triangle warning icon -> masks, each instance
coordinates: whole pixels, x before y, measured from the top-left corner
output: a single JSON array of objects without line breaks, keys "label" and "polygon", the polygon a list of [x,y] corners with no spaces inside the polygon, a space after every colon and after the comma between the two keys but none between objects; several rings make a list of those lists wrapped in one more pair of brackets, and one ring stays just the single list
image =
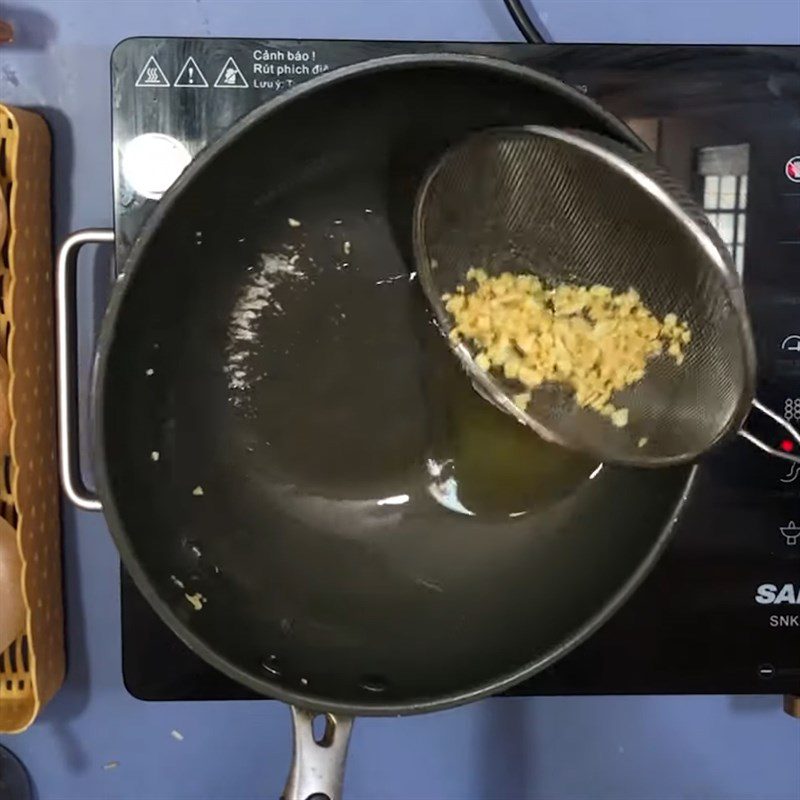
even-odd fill
[{"label": "triangle warning icon", "polygon": [[229,57],[220,72],[214,84],[218,88],[248,88],[249,84],[243,74],[233,57]]},{"label": "triangle warning icon", "polygon": [[169,87],[170,84],[157,60],[151,55],[142,70],[135,84],[136,87]]},{"label": "triangle warning icon", "polygon": [[204,88],[208,87],[208,83],[194,58],[190,56],[185,63],[174,82],[174,87],[189,88]]}]

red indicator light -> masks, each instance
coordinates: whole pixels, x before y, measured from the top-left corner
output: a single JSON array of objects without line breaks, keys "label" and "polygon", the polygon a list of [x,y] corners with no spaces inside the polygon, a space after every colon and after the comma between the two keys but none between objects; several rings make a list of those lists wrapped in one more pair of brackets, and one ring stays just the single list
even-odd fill
[{"label": "red indicator light", "polygon": [[785,175],[791,182],[800,183],[800,156],[794,156],[788,160],[785,166]]},{"label": "red indicator light", "polygon": [[793,451],[795,446],[792,440],[786,439],[780,443],[780,448],[785,452],[789,453]]}]

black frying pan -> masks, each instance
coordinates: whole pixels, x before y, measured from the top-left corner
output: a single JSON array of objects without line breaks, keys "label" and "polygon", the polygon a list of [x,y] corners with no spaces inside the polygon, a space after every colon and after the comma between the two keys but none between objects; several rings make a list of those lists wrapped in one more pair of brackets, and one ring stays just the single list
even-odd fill
[{"label": "black frying pan", "polygon": [[[500,691],[555,661],[604,622],[640,582],[663,548],[690,484],[690,469],[643,471],[607,468],[546,445],[477,397],[433,326],[410,262],[411,208],[420,177],[442,150],[469,131],[492,125],[538,123],[588,129],[642,147],[629,130],[579,93],[541,74],[484,58],[446,55],[381,59],[318,78],[253,112],[200,154],[160,202],[135,244],[111,301],[99,341],[95,393],[95,467],[102,506],[126,567],[162,619],[206,661],[246,686],[296,706],[295,761],[286,797],[338,796],[351,715],[416,713],[457,705]],[[71,253],[80,235],[60,255],[62,379],[70,378],[68,283],[72,274]],[[79,496],[67,447],[63,469],[70,496]],[[325,730],[312,734],[311,717],[327,712]],[[62,426],[67,434],[70,396],[62,394]]]}]

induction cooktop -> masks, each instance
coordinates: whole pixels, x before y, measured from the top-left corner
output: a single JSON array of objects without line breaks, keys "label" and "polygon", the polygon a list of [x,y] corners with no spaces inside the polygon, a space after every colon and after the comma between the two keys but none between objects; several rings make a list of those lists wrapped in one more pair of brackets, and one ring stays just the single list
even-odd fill
[{"label": "induction cooktop", "polygon": [[[285,41],[254,39],[135,38],[118,44],[112,58],[115,226],[117,267],[123,271],[129,248],[163,192],[192,158],[245,114],[301,82],[346,65],[385,55],[442,52],[474,53],[510,60],[555,75],[596,99],[621,118],[655,151],[660,161],[697,197],[731,250],[745,286],[759,357],[758,396],[795,423],[800,422],[800,47],[710,46],[546,45],[409,42]],[[621,611],[588,641],[552,667],[513,689],[511,694],[706,693],[800,693],[800,469],[733,440],[703,460],[673,541],[660,563]],[[199,660],[155,615],[122,569],[123,673],[129,692],[143,700],[252,698],[253,694]],[[760,431],[777,446],[792,449],[775,428]]]}]

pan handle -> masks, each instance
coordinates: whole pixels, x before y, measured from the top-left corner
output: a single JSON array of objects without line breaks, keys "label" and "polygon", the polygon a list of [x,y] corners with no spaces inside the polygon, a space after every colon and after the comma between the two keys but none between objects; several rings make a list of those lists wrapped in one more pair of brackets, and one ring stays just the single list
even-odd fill
[{"label": "pan handle", "polygon": [[[281,800],[341,800],[346,758],[353,721],[352,717],[340,714],[318,713],[292,706],[293,738],[293,758],[290,773]],[[324,723],[324,731],[315,737],[314,720],[319,717]]]},{"label": "pan handle", "polygon": [[[738,431],[738,434],[759,449],[775,457],[790,461],[796,463],[800,463],[800,455],[796,455],[770,446],[748,431],[743,428]],[[766,406],[756,399],[752,399],[752,407],[771,419],[784,428],[799,446],[800,444],[800,432],[787,420],[782,417],[773,410]]]},{"label": "pan handle", "polygon": [[82,479],[79,461],[78,430],[77,353],[77,315],[75,293],[78,251],[86,244],[110,243],[114,241],[114,232],[110,229],[86,229],[71,234],[60,247],[57,258],[56,281],[57,369],[58,407],[61,478],[66,496],[79,508],[90,511],[99,511],[102,507],[99,498],[86,487]]}]

